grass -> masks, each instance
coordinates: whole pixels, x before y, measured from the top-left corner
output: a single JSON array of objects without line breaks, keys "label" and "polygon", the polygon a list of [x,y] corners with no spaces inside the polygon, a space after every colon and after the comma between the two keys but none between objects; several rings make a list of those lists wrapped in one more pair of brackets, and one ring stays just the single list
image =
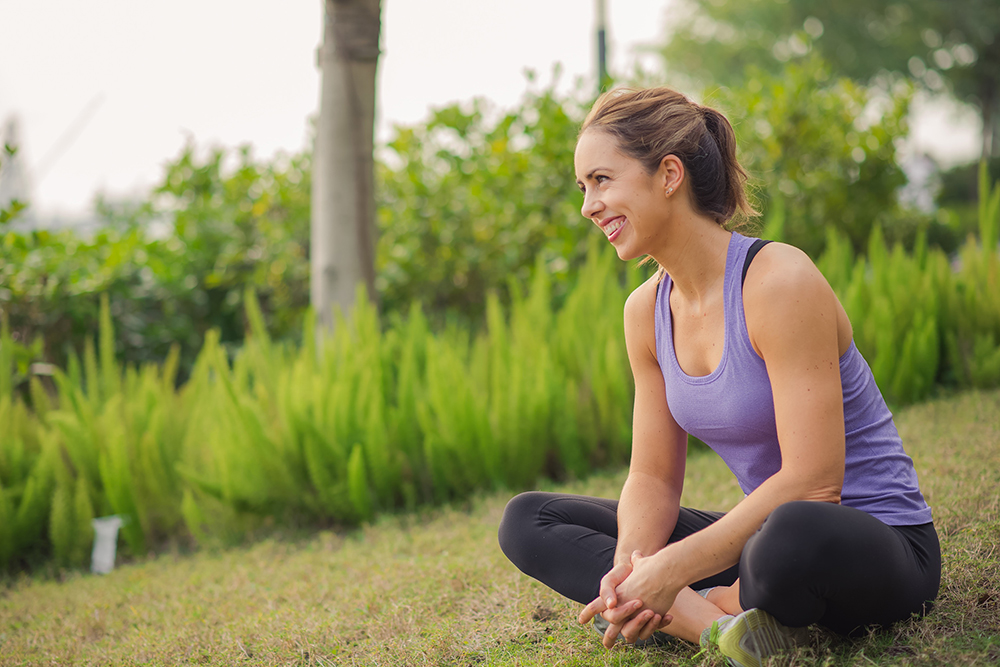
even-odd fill
[{"label": "grass", "polygon": [[[55,578],[23,577],[0,584],[0,665],[234,665],[662,665],[723,665],[718,654],[693,657],[697,649],[681,642],[658,649],[601,648],[593,631],[575,624],[579,607],[515,571],[496,546],[496,528],[508,494],[489,494],[459,506],[384,518],[356,532],[274,536],[244,548],[162,556],[124,565],[105,577],[66,571]],[[778,665],[989,665],[1000,660],[1000,392],[965,394],[912,407],[899,415],[898,423],[934,512],[944,551],[943,585],[937,606],[930,615],[857,640],[844,640],[814,628],[810,645],[773,661]],[[742,496],[725,467],[711,452],[694,452],[689,465],[684,503],[711,509],[727,509]],[[583,481],[544,488],[616,497],[626,471],[616,469]]]}]

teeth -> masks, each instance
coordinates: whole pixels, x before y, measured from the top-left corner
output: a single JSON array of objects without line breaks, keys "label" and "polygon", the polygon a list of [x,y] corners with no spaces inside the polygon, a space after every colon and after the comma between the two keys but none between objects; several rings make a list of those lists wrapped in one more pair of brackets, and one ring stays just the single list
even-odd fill
[{"label": "teeth", "polygon": [[624,224],[625,220],[624,218],[619,218],[614,221],[608,224],[604,229],[605,234],[608,236],[612,235],[615,232]]}]

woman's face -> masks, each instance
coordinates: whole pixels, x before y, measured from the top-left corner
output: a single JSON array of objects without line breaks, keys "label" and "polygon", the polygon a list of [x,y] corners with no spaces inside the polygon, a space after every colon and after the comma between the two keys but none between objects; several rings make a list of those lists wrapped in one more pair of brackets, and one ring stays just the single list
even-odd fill
[{"label": "woman's face", "polygon": [[624,260],[633,259],[648,254],[652,238],[662,226],[666,201],[662,175],[657,172],[650,175],[639,161],[625,155],[618,148],[617,139],[602,130],[588,129],[580,136],[575,153],[575,167],[577,183],[584,195],[582,214],[598,226],[615,248],[620,258]]}]

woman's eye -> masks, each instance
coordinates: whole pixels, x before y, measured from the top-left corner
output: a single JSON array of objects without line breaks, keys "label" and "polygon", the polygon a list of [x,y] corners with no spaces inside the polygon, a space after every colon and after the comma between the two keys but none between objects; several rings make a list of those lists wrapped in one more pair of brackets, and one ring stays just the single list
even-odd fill
[{"label": "woman's eye", "polygon": [[608,180],[608,176],[602,175],[598,175],[594,177],[595,181],[600,184]]}]

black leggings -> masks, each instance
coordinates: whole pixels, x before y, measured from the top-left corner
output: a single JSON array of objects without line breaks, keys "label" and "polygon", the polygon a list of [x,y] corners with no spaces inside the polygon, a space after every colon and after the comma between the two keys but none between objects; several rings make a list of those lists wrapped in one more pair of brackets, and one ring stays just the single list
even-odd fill
[{"label": "black leggings", "polygon": [[[889,526],[861,510],[827,503],[796,501],[779,506],[745,545],[739,564],[691,585],[696,589],[740,582],[740,604],[744,609],[761,608],[787,626],[800,627],[816,623],[842,634],[888,624],[928,611],[939,589],[941,563],[938,539],[932,523],[907,526]],[[523,572],[583,605],[598,597],[600,580],[611,569],[617,541],[617,501],[591,497],[528,491],[509,501],[499,528],[499,543],[506,556]],[[678,541],[720,519],[723,513],[682,508],[670,542]]]}]

